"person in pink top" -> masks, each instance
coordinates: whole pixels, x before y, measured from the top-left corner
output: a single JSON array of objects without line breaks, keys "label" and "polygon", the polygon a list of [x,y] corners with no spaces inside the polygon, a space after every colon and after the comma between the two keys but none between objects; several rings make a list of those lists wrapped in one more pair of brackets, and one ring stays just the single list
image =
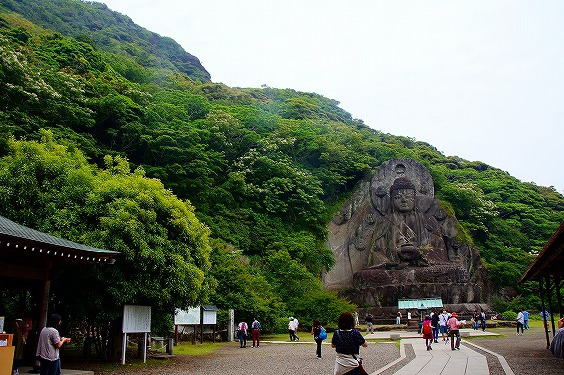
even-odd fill
[{"label": "person in pink top", "polygon": [[[449,333],[451,344],[451,350],[460,350],[460,334],[459,329],[463,322],[458,321],[456,312],[453,312],[451,317],[448,319],[447,324],[449,328],[450,328]],[[456,344],[454,340],[454,339],[456,336]]]}]

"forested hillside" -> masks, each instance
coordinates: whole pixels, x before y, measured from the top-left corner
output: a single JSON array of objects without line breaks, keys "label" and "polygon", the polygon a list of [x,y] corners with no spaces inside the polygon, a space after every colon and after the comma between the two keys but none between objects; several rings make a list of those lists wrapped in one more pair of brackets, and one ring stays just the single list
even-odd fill
[{"label": "forested hillside", "polygon": [[[327,223],[356,183],[391,158],[410,157],[424,164],[433,176],[436,194],[445,208],[459,219],[465,231],[461,236],[479,248],[490,278],[499,292],[489,299],[500,309],[522,302],[533,308],[540,302],[531,285],[515,286],[528,265],[564,219],[564,197],[553,188],[520,182],[505,172],[483,163],[445,156],[429,144],[382,133],[351,117],[336,101],[316,94],[267,87],[239,89],[211,82],[205,68],[171,58],[180,47],[172,40],[159,39],[163,45],[149,46],[150,33],[100,4],[68,0],[0,1],[0,214],[21,224],[79,242],[125,253],[113,268],[63,274],[53,285],[54,303],[63,314],[79,302],[96,300],[102,305],[103,316],[92,316],[92,311],[79,312],[92,321],[118,318],[121,303],[149,303],[170,322],[171,307],[210,303],[236,309],[239,316],[261,315],[265,329],[281,329],[289,315],[333,321],[337,312],[352,307],[321,287],[320,275],[333,264],[331,251],[324,246]],[[73,284],[96,280],[110,290],[90,295],[67,288],[70,276]]]}]

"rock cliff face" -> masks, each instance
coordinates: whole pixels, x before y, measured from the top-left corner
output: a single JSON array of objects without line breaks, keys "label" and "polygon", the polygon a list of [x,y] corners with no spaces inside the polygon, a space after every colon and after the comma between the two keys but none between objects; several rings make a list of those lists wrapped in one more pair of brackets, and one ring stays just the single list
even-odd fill
[{"label": "rock cliff face", "polygon": [[324,276],[325,289],[340,291],[359,306],[395,306],[399,298],[442,298],[444,303],[464,303],[481,301],[483,271],[478,250],[458,239],[458,222],[440,207],[434,195],[434,188],[431,176],[424,166],[411,159],[394,159],[383,164],[370,179],[359,184],[352,197],[335,216],[329,226],[328,247],[332,249],[336,262],[335,266]]}]

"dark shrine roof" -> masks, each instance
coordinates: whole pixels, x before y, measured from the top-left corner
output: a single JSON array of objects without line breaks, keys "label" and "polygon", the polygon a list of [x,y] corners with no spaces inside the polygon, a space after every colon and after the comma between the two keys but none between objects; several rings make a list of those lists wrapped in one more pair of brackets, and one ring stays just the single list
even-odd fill
[{"label": "dark shrine roof", "polygon": [[101,249],[77,243],[50,235],[18,224],[0,215],[0,252],[11,251],[30,251],[34,253],[58,258],[63,257],[68,260],[81,261],[103,261],[112,264],[115,260],[112,258],[120,252],[118,252]]},{"label": "dark shrine roof", "polygon": [[557,231],[553,235],[545,245],[537,257],[529,267],[519,282],[520,283],[530,280],[537,280],[547,276],[562,276],[564,273],[564,269],[562,266],[564,263],[564,223],[562,223]]}]

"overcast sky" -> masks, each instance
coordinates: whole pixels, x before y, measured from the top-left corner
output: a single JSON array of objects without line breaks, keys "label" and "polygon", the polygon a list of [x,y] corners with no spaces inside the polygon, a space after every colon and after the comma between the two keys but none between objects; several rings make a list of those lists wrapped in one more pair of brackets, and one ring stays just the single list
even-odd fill
[{"label": "overcast sky", "polygon": [[407,136],[429,143],[448,156],[455,155],[471,161],[478,160],[506,171],[522,181],[551,186],[564,194],[564,0],[506,0],[428,1],[406,0],[289,0],[279,1],[255,0],[100,0],[111,9],[126,15],[142,27],[175,40],[189,53],[198,57],[214,81],[234,87],[259,87],[263,85],[317,93],[341,102],[341,107],[373,128],[390,134]]}]

